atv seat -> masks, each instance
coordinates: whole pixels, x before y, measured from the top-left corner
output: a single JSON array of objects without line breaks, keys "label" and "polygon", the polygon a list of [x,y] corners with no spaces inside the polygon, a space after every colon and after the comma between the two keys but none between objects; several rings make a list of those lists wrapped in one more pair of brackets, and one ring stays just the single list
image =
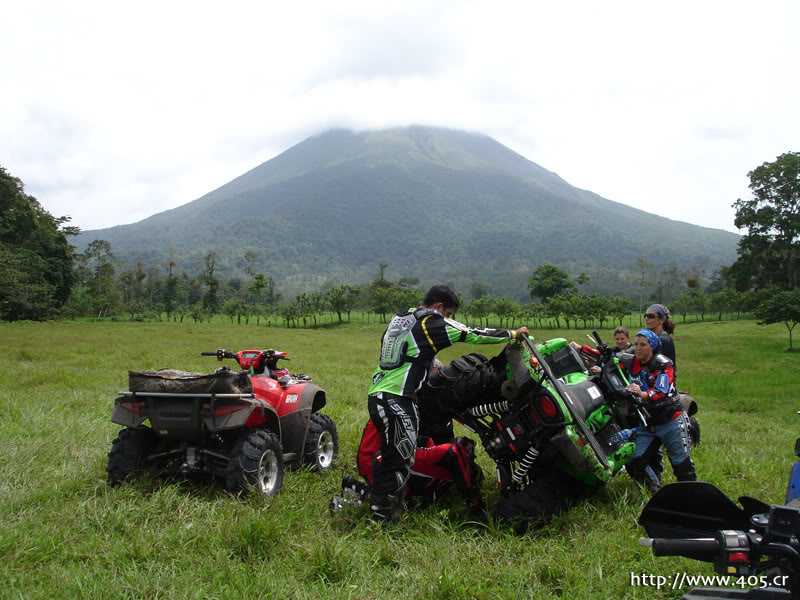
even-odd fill
[{"label": "atv seat", "polygon": [[586,418],[594,411],[602,406],[607,402],[598,386],[591,381],[586,381],[578,383],[562,386],[571,401],[571,407],[576,416],[585,422]]}]

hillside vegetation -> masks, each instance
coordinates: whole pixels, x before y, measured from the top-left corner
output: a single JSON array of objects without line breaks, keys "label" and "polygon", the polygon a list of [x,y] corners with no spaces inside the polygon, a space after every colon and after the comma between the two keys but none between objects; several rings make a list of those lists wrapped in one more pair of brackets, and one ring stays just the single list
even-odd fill
[{"label": "hillside vegetation", "polygon": [[[573,187],[564,180],[485,135],[420,126],[358,133],[338,129],[310,138],[195,201],[129,225],[83,232],[79,241],[79,250],[96,238],[110,241],[117,257],[131,264],[140,261],[149,266],[165,265],[172,247],[178,267],[193,273],[202,254],[215,249],[223,266],[235,272],[240,258],[250,249],[261,253],[257,268],[294,292],[316,289],[327,283],[362,283],[370,279],[378,262],[396,267],[395,275],[444,280],[465,288],[474,280],[486,281],[496,294],[524,295],[528,275],[538,264],[555,263],[573,274],[592,271],[598,291],[616,293],[629,283],[622,277],[642,254],[659,267],[671,264],[710,271],[735,260],[738,235],[679,222],[681,215],[670,215],[673,220],[646,213]],[[659,231],[658,248],[641,248],[637,231]]]}]

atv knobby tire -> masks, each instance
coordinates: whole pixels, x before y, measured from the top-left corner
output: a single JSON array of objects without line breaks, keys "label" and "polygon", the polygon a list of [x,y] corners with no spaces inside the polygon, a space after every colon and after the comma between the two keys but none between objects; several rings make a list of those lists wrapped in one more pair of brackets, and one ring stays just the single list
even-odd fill
[{"label": "atv knobby tire", "polygon": [[500,521],[513,524],[517,532],[522,532],[531,527],[541,526],[556,516],[568,510],[582,498],[591,493],[592,489],[566,475],[554,470],[531,482],[522,490],[518,491],[503,499],[491,509],[492,517]]},{"label": "atv knobby tire", "polygon": [[259,492],[269,497],[277,495],[281,491],[284,474],[284,463],[281,445],[277,437],[273,434],[265,430],[253,430],[243,434],[234,444],[226,471],[226,487],[228,491],[238,496],[245,496],[251,487],[255,487]]},{"label": "atv knobby tire", "polygon": [[140,427],[138,428],[127,428],[120,431],[117,437],[112,443],[111,450],[108,454],[107,472],[108,476],[108,485],[116,486],[139,472],[143,471],[143,463],[149,451],[158,439],[149,427]]},{"label": "atv knobby tire", "polygon": [[303,464],[308,464],[313,471],[321,472],[331,469],[338,455],[339,442],[337,429],[332,419],[326,415],[318,413],[312,413],[303,453]]}]

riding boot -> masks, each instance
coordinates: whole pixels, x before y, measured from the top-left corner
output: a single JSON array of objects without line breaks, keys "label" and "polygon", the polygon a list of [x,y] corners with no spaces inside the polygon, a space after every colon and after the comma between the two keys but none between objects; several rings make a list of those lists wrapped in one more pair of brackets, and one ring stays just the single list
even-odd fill
[{"label": "riding boot", "polygon": [[645,486],[649,492],[653,494],[659,490],[661,486],[660,479],[653,470],[651,466],[646,463],[644,457],[639,457],[629,462],[625,467],[626,472],[630,475],[632,479],[641,485]]},{"label": "riding boot", "polygon": [[333,496],[329,504],[329,510],[332,515],[347,508],[352,508],[360,506],[368,499],[370,491],[369,486],[350,475],[346,475],[342,480],[342,496]]},{"label": "riding boot", "polygon": [[370,506],[372,519],[379,522],[396,522],[401,518],[405,511],[404,496],[405,498],[405,489],[401,488],[397,493],[390,495],[372,491]]},{"label": "riding boot", "polygon": [[353,475],[347,475],[343,477],[342,482],[343,497],[347,499],[352,503],[356,504],[360,504],[366,500],[370,492],[370,487],[364,483],[358,480]]},{"label": "riding boot", "polygon": [[672,464],[673,471],[678,481],[696,481],[697,478],[693,463],[690,457],[676,465]]}]

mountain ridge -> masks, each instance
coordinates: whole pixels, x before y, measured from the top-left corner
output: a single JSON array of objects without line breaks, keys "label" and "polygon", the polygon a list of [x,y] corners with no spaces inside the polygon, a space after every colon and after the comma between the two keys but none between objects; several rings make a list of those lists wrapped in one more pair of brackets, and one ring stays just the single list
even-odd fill
[{"label": "mountain ridge", "polygon": [[[246,250],[257,249],[262,256],[257,268],[299,291],[340,281],[363,282],[375,275],[379,261],[390,264],[389,273],[463,285],[475,280],[488,282],[495,293],[525,294],[528,273],[541,263],[555,263],[575,275],[583,270],[591,274],[600,288],[625,285],[624,276],[640,254],[661,268],[673,264],[711,270],[735,261],[738,235],[653,215],[575,187],[557,175],[483,134],[419,126],[358,132],[336,129],[313,136],[192,202],[151,216],[137,223],[81,233],[79,246],[97,238],[109,240],[116,255],[127,262],[163,263],[171,245],[184,269],[191,270],[197,255],[214,248],[231,270]],[[664,233],[657,247],[642,247],[637,233],[646,229]]]}]

